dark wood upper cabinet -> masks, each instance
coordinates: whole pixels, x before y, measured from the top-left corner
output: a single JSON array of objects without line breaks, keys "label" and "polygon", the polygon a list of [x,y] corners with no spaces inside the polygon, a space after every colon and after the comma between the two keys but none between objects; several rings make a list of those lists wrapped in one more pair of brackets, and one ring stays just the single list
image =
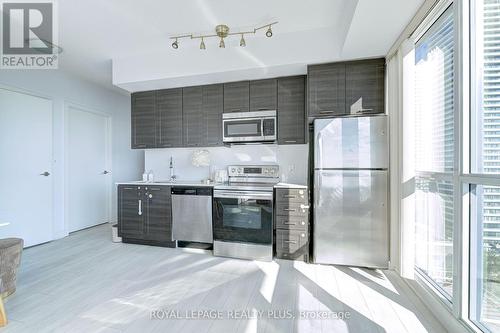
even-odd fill
[{"label": "dark wood upper cabinet", "polygon": [[385,59],[375,59],[351,62],[346,63],[346,112],[350,114],[377,113],[383,113],[385,110]]},{"label": "dark wood upper cabinet", "polygon": [[206,137],[205,130],[206,117],[203,111],[203,91],[201,86],[194,87],[183,88],[183,131],[183,147],[190,147],[203,146]]},{"label": "dark wood upper cabinet", "polygon": [[224,112],[245,112],[249,111],[249,81],[242,81],[238,82],[224,83]]},{"label": "dark wood upper cabinet", "polygon": [[147,91],[145,92],[141,92],[133,93],[131,99],[131,138],[132,140],[131,145],[133,149],[150,148],[154,148],[156,145],[156,128],[155,105],[155,91]]},{"label": "dark wood upper cabinet", "polygon": [[222,129],[222,117],[224,101],[223,85],[221,84],[216,84],[204,86],[202,90],[203,98],[202,106],[205,119],[204,127],[204,133],[205,137],[204,142],[206,146],[223,146]]},{"label": "dark wood upper cabinet", "polygon": [[345,63],[333,63],[329,64],[313,65],[308,67],[308,115],[311,117],[342,115],[346,113],[345,93],[346,71]]},{"label": "dark wood upper cabinet", "polygon": [[183,134],[182,136],[183,128],[182,119],[183,107],[182,88],[176,88],[174,89],[159,90],[156,94],[156,112],[157,120],[156,120],[158,128],[157,133],[158,133],[157,146],[158,148],[181,147],[183,143]]},{"label": "dark wood upper cabinet", "polygon": [[302,144],[306,143],[306,124],[305,101],[305,76],[297,76],[293,77],[287,77],[278,79],[278,106],[277,110],[278,122],[278,144]]},{"label": "dark wood upper cabinet", "polygon": [[276,110],[277,106],[277,79],[266,79],[264,80],[250,81],[250,95],[249,99],[250,103],[250,111]]}]

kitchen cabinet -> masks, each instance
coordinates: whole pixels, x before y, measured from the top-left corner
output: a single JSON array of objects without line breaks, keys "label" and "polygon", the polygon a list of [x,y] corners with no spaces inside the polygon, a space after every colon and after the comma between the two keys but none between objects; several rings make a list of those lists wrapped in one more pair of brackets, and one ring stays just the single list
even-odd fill
[{"label": "kitchen cabinet", "polygon": [[249,91],[250,96],[249,99],[250,107],[250,111],[277,110],[277,79],[266,79],[264,80],[260,80],[250,81]]},{"label": "kitchen cabinet", "polygon": [[339,116],[353,114],[363,114],[384,113],[385,109],[385,59],[374,59],[316,65],[308,66],[308,116],[314,118],[326,116]]},{"label": "kitchen cabinet", "polygon": [[308,113],[309,117],[333,116],[344,115],[346,112],[345,94],[346,70],[345,63],[332,63],[330,64],[313,65],[308,67]]},{"label": "kitchen cabinet", "polygon": [[195,87],[191,87],[183,88],[182,111],[183,142],[183,147],[193,147],[202,146],[206,138],[206,126],[205,128],[206,118],[203,109],[203,90],[201,86],[197,86]]},{"label": "kitchen cabinet", "polygon": [[158,138],[157,139],[157,148],[182,147],[183,143],[183,119],[182,115],[183,111],[183,105],[182,88],[160,90],[156,92],[156,121],[158,130],[157,131]]},{"label": "kitchen cabinet", "polygon": [[245,112],[249,111],[249,81],[242,81],[238,82],[224,83],[224,112]]},{"label": "kitchen cabinet", "polygon": [[292,77],[287,77],[278,79],[278,102],[277,106],[278,128],[278,144],[302,144],[306,143],[306,123],[305,100],[305,76],[296,76]]},{"label": "kitchen cabinet", "polygon": [[279,188],[275,189],[275,241],[276,255],[278,258],[285,259],[309,261],[309,202],[308,189],[303,187]]},{"label": "kitchen cabinet", "polygon": [[175,247],[175,241],[172,241],[171,195],[171,191],[169,186],[144,186],[118,185],[118,229],[119,235],[124,243],[135,243],[171,247]]},{"label": "kitchen cabinet", "polygon": [[361,61],[350,62],[346,63],[346,112],[352,114],[375,113],[384,113],[385,109],[385,59],[373,59]]},{"label": "kitchen cabinet", "polygon": [[212,85],[203,86],[202,92],[203,96],[202,107],[205,119],[204,127],[204,145],[209,147],[212,146],[223,146],[222,127],[222,117],[224,102],[223,98],[224,96],[223,84],[216,84]]},{"label": "kitchen cabinet", "polygon": [[155,148],[156,144],[156,125],[155,102],[155,91],[147,91],[143,92],[133,93],[131,97],[131,140],[132,138],[131,147],[135,149]]}]

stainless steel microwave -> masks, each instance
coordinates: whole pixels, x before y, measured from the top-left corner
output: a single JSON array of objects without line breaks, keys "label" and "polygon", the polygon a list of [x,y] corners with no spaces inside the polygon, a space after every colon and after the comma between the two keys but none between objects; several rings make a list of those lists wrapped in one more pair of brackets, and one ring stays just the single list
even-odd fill
[{"label": "stainless steel microwave", "polygon": [[268,111],[247,112],[229,113],[224,113],[222,118],[223,138],[223,142],[231,143],[266,142],[272,142],[276,141],[277,135],[277,131],[276,110],[270,110]]}]

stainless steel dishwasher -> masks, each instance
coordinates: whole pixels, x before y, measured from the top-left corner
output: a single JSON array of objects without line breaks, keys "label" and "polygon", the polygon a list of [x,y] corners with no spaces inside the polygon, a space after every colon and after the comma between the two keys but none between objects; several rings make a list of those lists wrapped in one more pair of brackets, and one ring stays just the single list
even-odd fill
[{"label": "stainless steel dishwasher", "polygon": [[213,243],[212,218],[212,188],[208,187],[172,187],[171,191],[172,197],[172,228],[173,240],[182,241],[206,243]]}]

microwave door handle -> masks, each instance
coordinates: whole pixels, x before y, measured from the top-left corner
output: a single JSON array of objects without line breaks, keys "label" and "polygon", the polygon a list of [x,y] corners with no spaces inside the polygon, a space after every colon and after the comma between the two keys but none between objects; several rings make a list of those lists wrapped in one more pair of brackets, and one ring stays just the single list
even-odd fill
[{"label": "microwave door handle", "polygon": [[260,121],[261,129],[261,131],[260,136],[263,137],[264,137],[264,127],[263,123],[264,125],[264,121],[262,118]]}]

